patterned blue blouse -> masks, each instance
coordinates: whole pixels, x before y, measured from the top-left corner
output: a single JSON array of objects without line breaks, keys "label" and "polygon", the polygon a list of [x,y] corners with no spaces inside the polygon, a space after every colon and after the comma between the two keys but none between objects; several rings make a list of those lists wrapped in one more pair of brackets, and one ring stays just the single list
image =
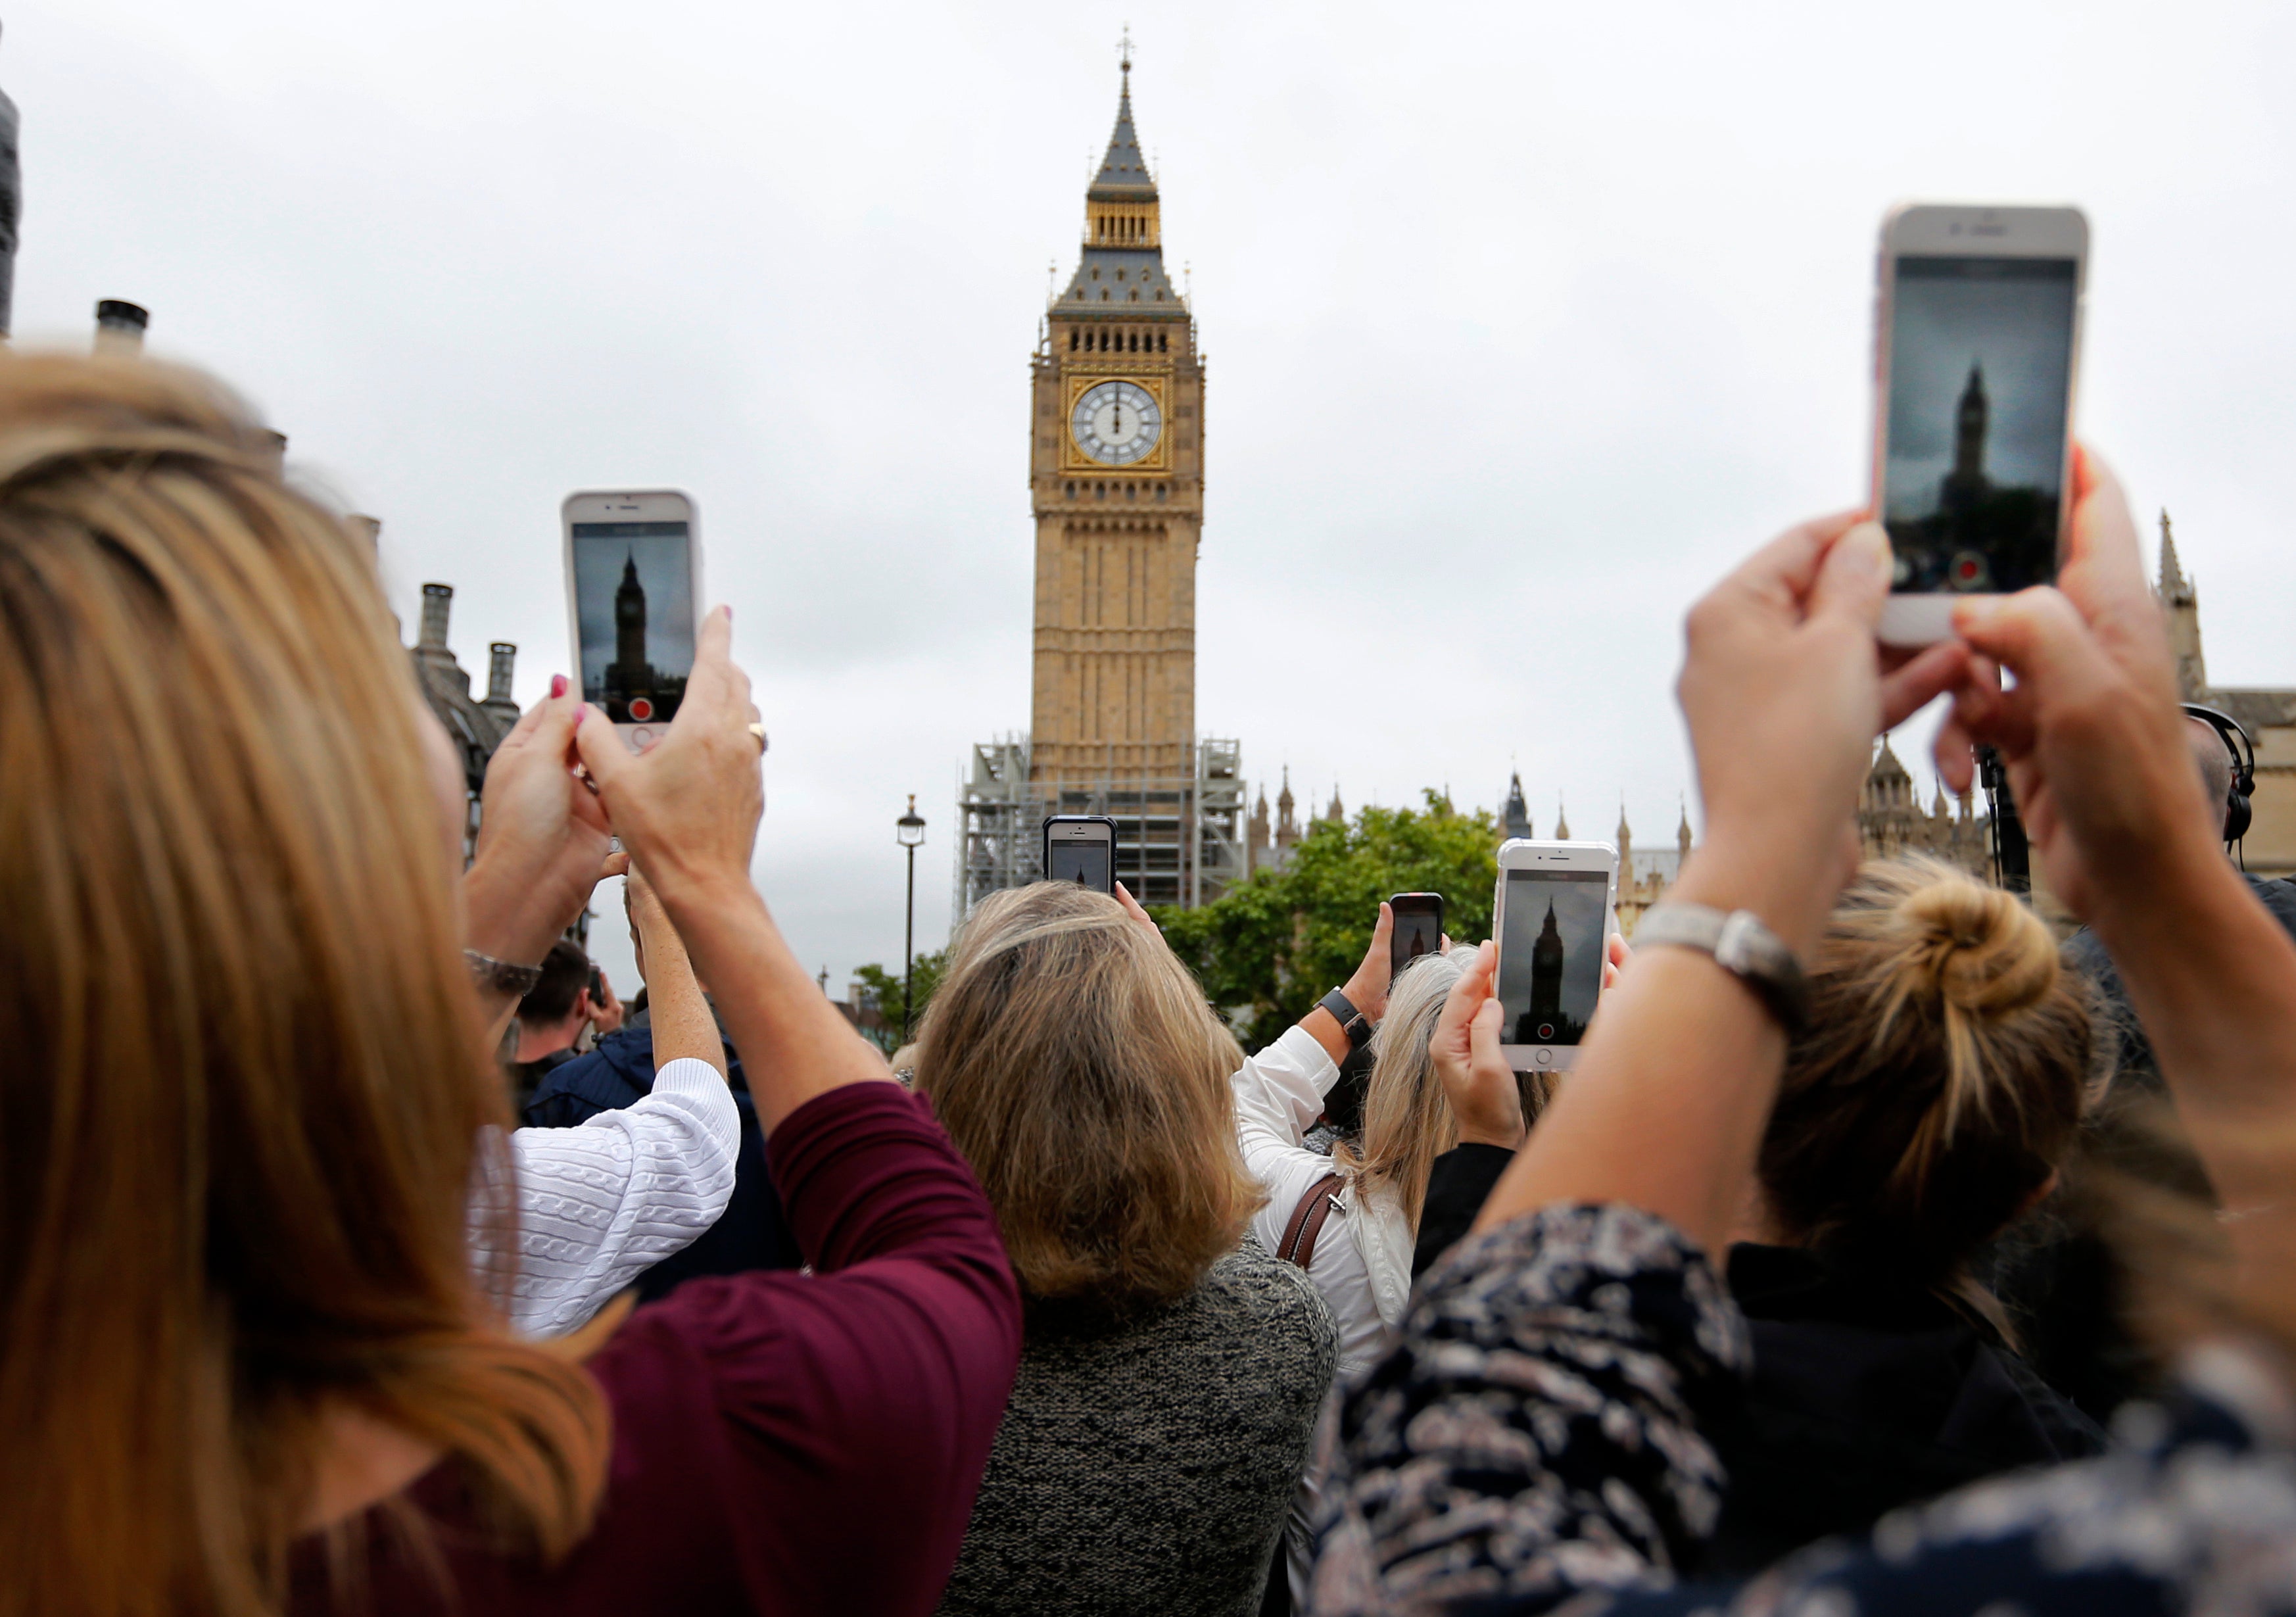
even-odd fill
[{"label": "patterned blue blouse", "polygon": [[1553,1207],[1464,1244],[1425,1277],[1397,1343],[1367,1377],[1346,1390],[1324,1438],[1330,1477],[1310,1602],[1316,1617],[1428,1613],[1683,1613],[1683,1617],[2046,1617],[2191,1613],[2223,1617],[2296,1613],[2296,1401],[2261,1350],[2217,1342],[2188,1355],[2174,1403],[2124,1409],[2108,1457],[1988,1481],[1883,1518],[1866,1542],[1821,1543],[1743,1585],[1678,1585],[1671,1573],[1717,1521],[1724,1477],[1698,1422],[1742,1375],[1750,1358],[1743,1321],[1704,1255],[1663,1219],[1623,1205]]}]

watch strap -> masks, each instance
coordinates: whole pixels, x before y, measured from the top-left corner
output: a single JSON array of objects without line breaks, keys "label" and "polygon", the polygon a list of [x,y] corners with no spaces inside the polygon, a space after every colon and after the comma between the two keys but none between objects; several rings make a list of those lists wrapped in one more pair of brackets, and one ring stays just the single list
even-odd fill
[{"label": "watch strap", "polygon": [[463,953],[476,985],[482,992],[522,998],[539,982],[543,969],[540,964],[521,965],[498,959],[473,949],[464,948]]},{"label": "watch strap", "polygon": [[1753,990],[1791,1036],[1800,1031],[1807,1023],[1808,986],[1795,954],[1752,911],[1726,911],[1687,902],[1663,902],[1648,910],[1638,921],[1632,941],[1636,949],[1656,946],[1683,947],[1705,953]]},{"label": "watch strap", "polygon": [[1347,998],[1341,989],[1333,989],[1317,1003],[1337,1021],[1348,1039],[1350,1052],[1360,1050],[1372,1035],[1372,1024]]}]

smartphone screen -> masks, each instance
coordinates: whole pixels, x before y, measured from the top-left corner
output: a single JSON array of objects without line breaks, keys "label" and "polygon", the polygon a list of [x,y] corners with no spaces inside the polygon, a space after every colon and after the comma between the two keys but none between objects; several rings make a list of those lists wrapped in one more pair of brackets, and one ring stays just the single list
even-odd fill
[{"label": "smartphone screen", "polygon": [[2078,263],[2071,257],[1898,256],[1891,293],[1883,516],[1896,554],[1894,588],[1900,593],[2011,593],[2054,579],[2078,297]]},{"label": "smartphone screen", "polygon": [[693,664],[695,616],[689,522],[657,520],[576,521],[570,524],[583,698],[603,708],[616,724],[665,724],[675,717]]},{"label": "smartphone screen", "polygon": [[1510,1045],[1576,1046],[1583,1035],[1599,992],[1609,899],[1610,873],[1600,869],[1566,870],[1510,869],[1506,874],[1496,997],[1502,1005],[1502,1042]]},{"label": "smartphone screen", "polygon": [[1440,899],[1431,895],[1398,895],[1391,899],[1391,974],[1400,972],[1420,956],[1441,952],[1442,913]]},{"label": "smartphone screen", "polygon": [[1072,882],[1103,892],[1112,892],[1111,847],[1106,841],[1056,840],[1051,842],[1047,850],[1047,879],[1058,882]]}]

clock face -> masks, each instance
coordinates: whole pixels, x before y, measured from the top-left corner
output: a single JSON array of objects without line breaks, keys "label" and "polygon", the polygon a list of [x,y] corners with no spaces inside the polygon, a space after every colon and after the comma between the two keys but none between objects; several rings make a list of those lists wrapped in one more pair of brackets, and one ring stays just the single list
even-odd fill
[{"label": "clock face", "polygon": [[1103,464],[1119,466],[1135,464],[1154,449],[1162,431],[1161,413],[1153,396],[1136,383],[1112,380],[1090,388],[1078,398],[1072,414],[1071,429],[1076,444],[1087,456]]}]

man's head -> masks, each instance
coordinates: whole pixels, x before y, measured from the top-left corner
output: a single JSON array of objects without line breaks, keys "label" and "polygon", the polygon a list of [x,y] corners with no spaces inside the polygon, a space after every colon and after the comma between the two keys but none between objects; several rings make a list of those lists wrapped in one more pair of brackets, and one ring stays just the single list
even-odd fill
[{"label": "man's head", "polygon": [[540,979],[521,1002],[517,1016],[521,1026],[521,1059],[533,1059],[571,1044],[595,1011],[590,992],[594,968],[583,949],[563,938],[553,946],[543,963]]},{"label": "man's head", "polygon": [[2187,715],[2186,735],[2202,780],[2207,806],[2219,836],[2224,833],[2234,770],[2231,749],[2225,736],[2208,722]]}]

